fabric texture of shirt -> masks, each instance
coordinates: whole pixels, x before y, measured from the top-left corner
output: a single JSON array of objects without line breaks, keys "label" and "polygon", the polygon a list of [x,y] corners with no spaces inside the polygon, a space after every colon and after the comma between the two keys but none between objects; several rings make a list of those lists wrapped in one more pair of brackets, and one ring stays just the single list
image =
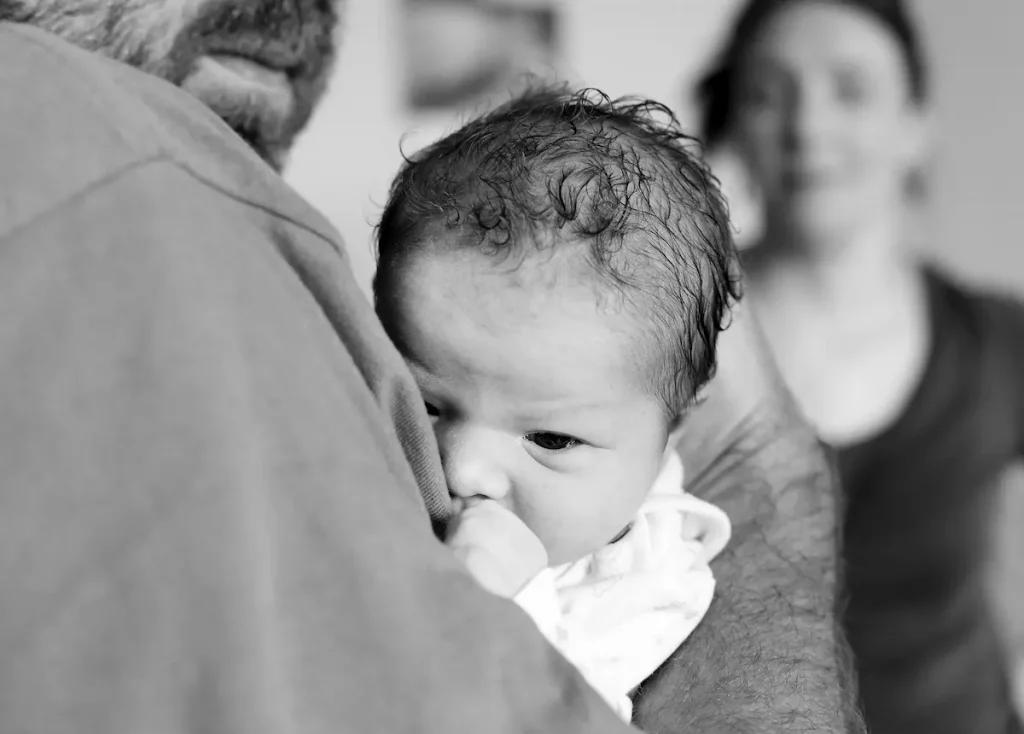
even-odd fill
[{"label": "fabric texture of shirt", "polygon": [[626,535],[583,559],[543,571],[515,596],[515,600],[534,620],[542,632],[627,722],[632,718],[632,704],[629,695],[680,647],[706,614],[714,594],[715,581],[709,564],[728,544],[731,528],[727,515],[718,508],[683,491],[683,465],[673,451]]},{"label": "fabric texture of shirt", "polygon": [[431,428],[415,384],[356,283],[336,233],[205,106],[169,84],[30,27],[0,22],[0,506],[0,732],[7,734],[223,734],[621,732],[629,729],[513,605],[481,590],[436,537],[429,519],[443,517],[448,501]]},{"label": "fabric texture of shirt", "polygon": [[1022,731],[1013,711],[1001,643],[985,597],[985,565],[989,556],[993,511],[1002,473],[1024,451],[1024,307],[1012,300],[970,292],[934,270],[927,270],[931,331],[931,354],[921,381],[902,414],[892,426],[870,440],[838,450],[839,468],[848,503],[844,536],[849,601],[844,620],[856,660],[866,717],[872,734],[923,732],[930,734],[1003,734]]}]

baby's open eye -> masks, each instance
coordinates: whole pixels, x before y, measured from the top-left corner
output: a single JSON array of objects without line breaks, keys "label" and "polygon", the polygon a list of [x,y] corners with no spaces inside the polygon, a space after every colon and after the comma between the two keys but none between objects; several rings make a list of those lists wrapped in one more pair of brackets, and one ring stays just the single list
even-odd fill
[{"label": "baby's open eye", "polygon": [[549,451],[562,451],[582,444],[583,442],[573,437],[562,434],[547,432],[538,432],[525,435],[526,439],[540,448]]},{"label": "baby's open eye", "polygon": [[424,403],[428,417],[439,417],[439,410],[435,406],[428,402]]}]

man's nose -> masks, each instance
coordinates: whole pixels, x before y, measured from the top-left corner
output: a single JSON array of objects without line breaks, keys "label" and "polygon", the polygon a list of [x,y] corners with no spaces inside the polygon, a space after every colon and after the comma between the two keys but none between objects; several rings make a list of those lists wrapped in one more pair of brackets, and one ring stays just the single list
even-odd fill
[{"label": "man's nose", "polygon": [[444,470],[450,495],[464,499],[478,497],[501,501],[509,495],[511,483],[503,458],[503,444],[508,438],[495,431],[482,429],[471,431],[449,431],[439,438],[439,446]]}]

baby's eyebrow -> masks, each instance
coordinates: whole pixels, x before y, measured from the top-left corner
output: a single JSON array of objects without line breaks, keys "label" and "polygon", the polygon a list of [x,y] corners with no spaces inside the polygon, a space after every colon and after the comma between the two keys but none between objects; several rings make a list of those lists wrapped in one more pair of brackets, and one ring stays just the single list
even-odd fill
[{"label": "baby's eyebrow", "polygon": [[591,401],[550,401],[554,404],[546,404],[542,401],[538,401],[535,405],[521,407],[520,416],[525,419],[531,419],[539,421],[552,420],[563,416],[567,413],[579,414],[584,413],[592,413],[608,409],[609,405],[606,401],[598,400]]}]

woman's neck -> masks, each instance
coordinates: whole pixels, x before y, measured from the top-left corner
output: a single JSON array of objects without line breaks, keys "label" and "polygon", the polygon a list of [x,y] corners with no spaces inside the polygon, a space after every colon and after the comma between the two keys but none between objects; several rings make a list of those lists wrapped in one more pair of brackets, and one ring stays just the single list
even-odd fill
[{"label": "woman's neck", "polygon": [[834,445],[854,444],[878,433],[897,419],[919,382],[928,360],[930,339],[927,285],[911,252],[904,248],[899,228],[876,225],[840,242],[816,242],[813,248],[798,240],[768,240],[750,253],[754,262],[748,267],[750,294],[777,362],[801,409],[826,440]]},{"label": "woman's neck", "polygon": [[776,294],[787,293],[804,303],[821,303],[835,306],[860,304],[890,300],[894,296],[905,295],[918,279],[917,268],[913,256],[900,245],[900,227],[893,222],[878,222],[869,227],[843,233],[829,242],[811,242],[799,233],[769,226],[761,244],[750,252],[746,264],[755,291],[770,291]]}]

